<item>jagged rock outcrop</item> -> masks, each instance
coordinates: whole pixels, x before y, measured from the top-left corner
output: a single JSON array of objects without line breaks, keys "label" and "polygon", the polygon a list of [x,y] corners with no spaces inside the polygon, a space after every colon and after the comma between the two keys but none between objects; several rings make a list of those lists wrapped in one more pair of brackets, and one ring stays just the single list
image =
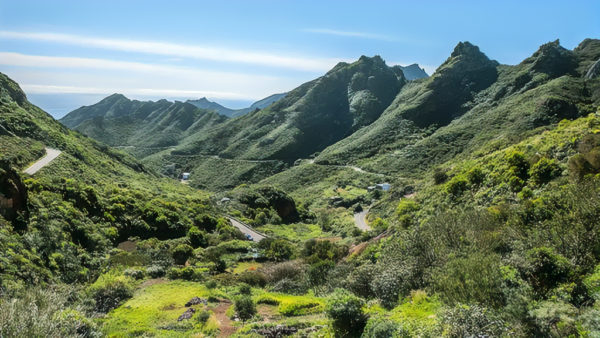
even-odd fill
[{"label": "jagged rock outcrop", "polygon": [[9,161],[5,160],[0,160],[0,192],[6,199],[10,199],[12,202],[12,207],[2,212],[7,218],[11,219],[15,218],[18,213],[23,213],[26,217],[28,213],[27,202],[28,204],[28,191],[19,174],[11,165]]},{"label": "jagged rock outcrop", "polygon": [[533,63],[531,69],[534,71],[547,74],[553,78],[568,74],[576,76],[577,62],[574,53],[559,45],[559,40],[557,40],[543,45],[529,58],[524,61]]},{"label": "jagged rock outcrop", "polygon": [[195,314],[196,310],[193,308],[189,308],[176,320],[178,321],[189,320]]},{"label": "jagged rock outcrop", "polygon": [[193,298],[185,304],[185,307],[190,307],[194,305],[199,305],[201,304],[208,305],[208,303],[206,299],[197,297],[195,297]]},{"label": "jagged rock outcrop", "polygon": [[592,65],[585,76],[586,79],[590,79],[595,78],[600,76],[600,59],[593,64]]},{"label": "jagged rock outcrop", "polygon": [[298,332],[298,328],[281,325],[277,325],[277,326],[269,328],[252,330],[251,332],[256,333],[265,337],[270,338],[280,338],[280,337],[292,335]]}]

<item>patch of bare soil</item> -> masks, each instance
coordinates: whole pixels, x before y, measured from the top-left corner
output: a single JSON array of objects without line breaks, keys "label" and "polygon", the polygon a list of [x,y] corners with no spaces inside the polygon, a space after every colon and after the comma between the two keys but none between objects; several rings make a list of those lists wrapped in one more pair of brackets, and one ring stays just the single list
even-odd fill
[{"label": "patch of bare soil", "polygon": [[117,247],[119,249],[128,252],[132,252],[136,250],[136,243],[132,241],[125,241],[120,243],[119,243]]},{"label": "patch of bare soil", "polygon": [[146,281],[140,285],[140,288],[143,288],[148,287],[153,285],[162,284],[166,282],[166,280],[161,278],[157,278],[155,279],[151,279]]},{"label": "patch of bare soil", "polygon": [[222,299],[217,307],[213,310],[216,316],[216,317],[220,324],[220,332],[219,337],[228,337],[237,331],[237,327],[232,326],[232,321],[227,317],[226,313],[227,309],[233,304],[230,300]]}]

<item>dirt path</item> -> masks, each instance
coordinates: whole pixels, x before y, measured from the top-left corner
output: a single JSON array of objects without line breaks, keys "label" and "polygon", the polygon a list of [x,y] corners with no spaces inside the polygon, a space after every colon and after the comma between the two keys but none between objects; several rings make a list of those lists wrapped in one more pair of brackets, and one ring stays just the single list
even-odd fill
[{"label": "dirt path", "polygon": [[218,307],[213,310],[216,316],[216,317],[220,324],[220,332],[219,337],[228,337],[237,331],[237,327],[231,325],[232,321],[227,317],[226,312],[228,308],[233,304],[230,300],[222,299]]}]

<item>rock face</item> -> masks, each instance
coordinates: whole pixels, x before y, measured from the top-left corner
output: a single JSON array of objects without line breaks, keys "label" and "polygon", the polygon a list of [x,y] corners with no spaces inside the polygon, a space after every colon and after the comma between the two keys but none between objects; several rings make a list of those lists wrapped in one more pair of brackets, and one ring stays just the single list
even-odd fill
[{"label": "rock face", "polygon": [[188,320],[195,314],[196,310],[193,308],[188,308],[177,320],[177,321]]},{"label": "rock face", "polygon": [[298,332],[297,328],[294,327],[290,327],[282,325],[278,325],[276,326],[271,328],[265,329],[251,330],[253,332],[268,338],[279,338],[283,336],[287,336],[292,335]]},{"label": "rock face", "polygon": [[2,160],[4,161],[0,161],[0,192],[8,199],[12,199],[12,208],[2,212],[10,219],[14,219],[18,213],[23,212],[27,215],[28,192],[26,187],[22,181],[18,172],[12,167],[8,161]]},{"label": "rock face", "polygon": [[585,76],[586,79],[590,79],[595,78],[600,76],[600,59],[594,63],[590,68],[586,75]]},{"label": "rock face", "polygon": [[208,305],[207,300],[203,298],[195,297],[193,298],[185,304],[185,307],[190,307],[194,305],[199,305],[201,304]]},{"label": "rock face", "polygon": [[429,76],[418,64],[412,64],[408,66],[394,66],[393,68],[397,67],[401,69],[403,73],[406,80],[413,80],[421,78],[425,78]]},{"label": "rock face", "polygon": [[550,77],[555,78],[567,74],[576,76],[577,61],[573,53],[559,45],[559,40],[542,45],[528,60],[533,62],[531,69],[535,71],[548,74]]},{"label": "rock face", "polygon": [[413,121],[417,126],[425,128],[434,124],[440,126],[447,125],[455,118],[464,114],[469,109],[463,104],[472,100],[474,94],[489,87],[497,80],[498,76],[497,68],[498,62],[491,60],[475,46],[468,42],[459,42],[451,55],[438,69],[427,86],[432,93],[424,99],[419,108],[406,110],[403,114],[403,118]]}]

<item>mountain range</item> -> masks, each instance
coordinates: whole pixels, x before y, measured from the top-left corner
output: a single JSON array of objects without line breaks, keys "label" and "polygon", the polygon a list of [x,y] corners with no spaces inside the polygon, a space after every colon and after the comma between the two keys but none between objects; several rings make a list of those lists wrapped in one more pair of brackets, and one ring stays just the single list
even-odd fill
[{"label": "mountain range", "polygon": [[[395,174],[400,170],[412,176],[459,154],[478,151],[492,140],[499,146],[514,143],[538,128],[556,123],[561,119],[580,117],[582,107],[596,94],[586,91],[583,79],[598,57],[598,40],[587,39],[572,51],[561,47],[558,41],[545,44],[529,58],[515,66],[503,65],[488,58],[478,47],[466,42],[459,43],[447,59],[430,77],[417,65],[389,67],[379,56],[361,58],[353,63],[340,63],[323,76],[308,82],[285,94],[278,94],[257,102],[243,115],[231,118],[214,113],[222,107],[205,99],[171,103],[167,101],[147,102],[131,101],[120,95],[113,95],[92,106],[77,109],[63,118],[62,123],[110,145],[129,147],[128,151],[159,172],[171,172],[172,164],[188,171],[202,167],[207,183],[213,174],[210,169],[218,159],[248,161],[224,176],[237,177],[220,188],[241,183],[241,178],[257,181],[285,168],[299,159],[313,157],[315,163],[323,165],[359,165],[372,172]],[[533,97],[538,104],[532,106]]]}]

